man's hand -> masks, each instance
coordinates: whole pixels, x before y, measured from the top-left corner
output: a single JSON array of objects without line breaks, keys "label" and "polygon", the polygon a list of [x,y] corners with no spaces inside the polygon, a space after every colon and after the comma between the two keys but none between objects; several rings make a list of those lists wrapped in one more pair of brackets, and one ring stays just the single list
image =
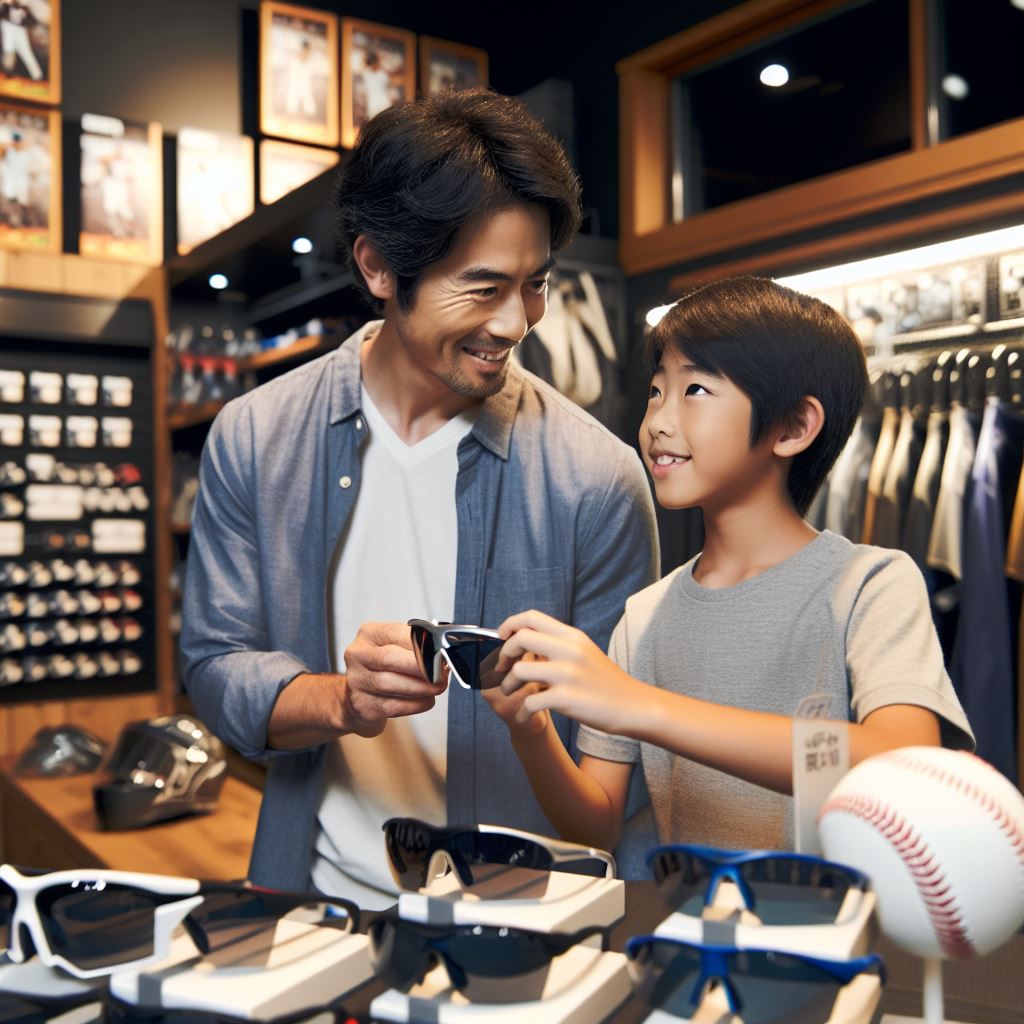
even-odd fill
[{"label": "man's hand", "polygon": [[444,692],[447,683],[432,684],[424,679],[412,649],[409,626],[402,623],[366,623],[361,626],[355,638],[344,652],[346,670],[341,709],[343,730],[367,737],[380,735],[389,719],[421,713],[433,708],[437,696]]},{"label": "man's hand", "polygon": [[630,676],[612,661],[581,631],[538,611],[528,611],[506,619],[498,629],[500,635],[507,638],[496,671],[507,673],[499,689],[509,699],[526,690],[515,713],[517,721],[526,721],[530,716],[550,708],[602,731],[628,735],[626,728],[631,709],[645,704],[644,697],[654,689]]},{"label": "man's hand", "polygon": [[412,649],[409,628],[405,623],[364,623],[345,652],[346,675],[303,674],[294,678],[279,694],[268,724],[267,744],[271,749],[292,750],[315,746],[347,733],[370,737],[380,735],[389,719],[420,713],[433,707],[437,696],[444,692],[447,682],[435,685],[424,680]]}]

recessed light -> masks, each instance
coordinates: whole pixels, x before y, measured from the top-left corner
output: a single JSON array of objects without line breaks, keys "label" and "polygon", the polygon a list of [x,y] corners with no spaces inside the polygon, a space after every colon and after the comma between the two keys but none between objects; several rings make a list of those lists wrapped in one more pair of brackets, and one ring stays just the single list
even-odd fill
[{"label": "recessed light", "polygon": [[229,283],[227,276],[221,273],[214,273],[209,276],[208,283],[211,288],[217,290],[222,290],[228,287]]},{"label": "recessed light", "polygon": [[291,247],[293,251],[298,254],[307,254],[313,251],[313,243],[308,237],[302,236],[298,236],[292,240]]},{"label": "recessed light", "polygon": [[777,88],[786,84],[789,80],[790,75],[788,70],[785,66],[778,64],[771,64],[764,67],[761,71],[759,77],[762,84],[770,87]]},{"label": "recessed light", "polygon": [[965,79],[959,75],[951,73],[944,76],[941,83],[942,89],[946,94],[953,99],[960,100],[966,98],[969,93],[969,86]]}]

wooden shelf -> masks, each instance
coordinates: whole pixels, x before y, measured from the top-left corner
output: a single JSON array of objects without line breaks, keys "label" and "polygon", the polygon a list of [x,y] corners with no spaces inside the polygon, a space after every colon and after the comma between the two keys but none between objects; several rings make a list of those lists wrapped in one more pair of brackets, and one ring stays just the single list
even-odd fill
[{"label": "wooden shelf", "polygon": [[[316,357],[337,348],[343,339],[340,335],[331,334],[302,337],[288,347],[269,349],[238,361],[238,372],[256,371]],[[177,431],[212,421],[225,403],[221,401],[210,401],[167,416],[167,423],[169,431]]]}]

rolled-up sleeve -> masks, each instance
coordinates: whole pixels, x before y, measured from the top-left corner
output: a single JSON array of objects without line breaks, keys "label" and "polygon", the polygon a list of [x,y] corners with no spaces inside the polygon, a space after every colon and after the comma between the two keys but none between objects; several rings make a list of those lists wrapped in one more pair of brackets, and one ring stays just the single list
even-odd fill
[{"label": "rolled-up sleeve", "polygon": [[182,612],[181,653],[184,685],[200,718],[213,732],[248,758],[267,758],[277,752],[267,750],[267,725],[278,694],[293,678],[309,669],[288,652],[271,650],[260,578],[258,535],[252,489],[256,465],[250,416],[244,399],[227,404],[212,425],[201,460],[199,493],[193,518]]}]

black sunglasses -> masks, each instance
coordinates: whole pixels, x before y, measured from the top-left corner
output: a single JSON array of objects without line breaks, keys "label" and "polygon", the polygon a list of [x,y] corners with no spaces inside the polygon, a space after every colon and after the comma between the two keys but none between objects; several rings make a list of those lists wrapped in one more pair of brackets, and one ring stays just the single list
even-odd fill
[{"label": "black sunglasses", "polygon": [[604,851],[511,828],[491,825],[438,827],[413,818],[389,818],[383,826],[390,869],[397,884],[403,889],[412,890],[424,887],[437,874],[435,857],[442,857],[456,873],[464,887],[474,884],[473,866],[481,865],[506,865],[543,871],[561,871],[596,877],[615,877],[615,862],[611,855]]},{"label": "black sunglasses", "polygon": [[713,903],[718,887],[723,880],[735,885],[745,907],[765,925],[811,925],[836,923],[850,892],[861,895],[870,887],[867,877],[853,868],[811,856],[775,851],[730,851],[683,844],[655,847],[646,857],[662,898],[674,910],[700,918],[705,907]]},{"label": "black sunglasses", "polygon": [[419,668],[427,682],[443,683],[442,664],[446,662],[457,683],[464,688],[477,690],[494,688],[500,684],[502,677],[494,671],[504,642],[495,630],[471,625],[461,625],[422,619],[412,619],[407,622],[411,629],[412,644]]},{"label": "black sunglasses", "polygon": [[726,1016],[739,1015],[746,1024],[802,1024],[830,1019],[839,991],[861,973],[875,974],[885,984],[885,965],[877,954],[845,961],[826,960],[770,950],[696,944],[652,935],[630,938],[625,949],[631,978],[638,996],[650,1006],[688,1020],[710,992],[721,994],[729,1012]]},{"label": "black sunglasses", "polygon": [[[127,1003],[109,995],[104,1004],[103,1024],[253,1024],[253,1019],[237,1017],[227,1014],[187,1008],[162,1008],[139,1006]],[[297,1010],[276,1017],[260,1019],[259,1024],[303,1024],[314,1021],[319,1024],[329,1021],[333,1024],[369,1024],[371,1018],[362,1014],[357,1015],[348,1010],[337,999],[323,1004]],[[6,1023],[0,1017],[0,1024]]]},{"label": "black sunglasses", "polygon": [[608,927],[593,926],[570,934],[535,932],[515,927],[479,925],[430,925],[398,918],[394,913],[384,913],[369,924],[368,931],[371,961],[378,975],[391,987],[406,992],[439,963],[444,966],[454,987],[463,990],[476,978],[505,978],[526,974],[548,965],[550,961],[588,939],[600,936],[600,950],[608,949]]}]

